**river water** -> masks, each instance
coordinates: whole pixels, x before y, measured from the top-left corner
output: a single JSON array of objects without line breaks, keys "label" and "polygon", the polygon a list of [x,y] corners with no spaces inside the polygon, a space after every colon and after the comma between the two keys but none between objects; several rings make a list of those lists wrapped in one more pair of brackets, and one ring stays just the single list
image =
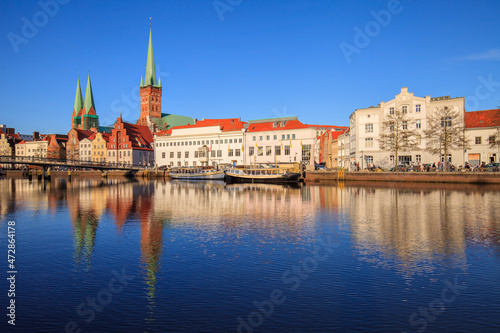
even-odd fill
[{"label": "river water", "polygon": [[0,331],[36,332],[500,332],[500,187],[471,186],[355,183],[290,187],[280,185],[236,184],[170,181],[74,180],[55,179],[51,183],[4,178],[0,183],[0,243],[4,254],[0,269],[7,278],[8,221],[14,221],[16,247],[15,328],[7,322],[9,285],[5,277],[0,284],[4,313]]}]

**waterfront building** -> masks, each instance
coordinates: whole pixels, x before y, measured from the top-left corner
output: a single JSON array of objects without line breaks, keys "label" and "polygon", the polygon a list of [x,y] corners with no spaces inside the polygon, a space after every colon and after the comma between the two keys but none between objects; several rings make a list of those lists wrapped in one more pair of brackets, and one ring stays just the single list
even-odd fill
[{"label": "waterfront building", "polygon": [[468,112],[465,113],[465,119],[466,135],[470,141],[469,147],[466,151],[466,160],[472,165],[480,165],[482,162],[487,163],[499,163],[500,150],[499,146],[491,147],[491,143],[500,139],[500,109],[491,109],[493,110],[488,110]]},{"label": "waterfront building", "polygon": [[128,165],[141,165],[146,166],[155,164],[154,163],[153,137],[148,127],[124,122],[121,117],[116,121],[107,145],[107,162],[112,163]]},{"label": "waterfront building", "polygon": [[339,165],[338,160],[339,154],[338,141],[338,137],[345,131],[345,127],[344,130],[329,129],[324,132],[319,136],[317,141],[319,142],[318,148],[319,154],[318,163],[324,163],[326,168],[337,168]]},{"label": "waterfront building", "polygon": [[80,142],[84,139],[94,135],[95,131],[88,131],[80,129],[72,128],[68,133],[68,137],[69,139],[66,147],[67,153],[67,161],[76,161],[80,160],[80,146],[81,148]]},{"label": "waterfront building", "polygon": [[148,49],[146,71],[144,81],[141,75],[140,92],[140,115],[136,124],[142,126],[147,126],[152,133],[162,130],[167,130],[175,126],[185,125],[194,123],[193,118],[184,116],[162,113],[162,94],[161,77],[156,77],[155,63],[154,59],[152,37],[152,33],[150,28]]},{"label": "waterfront building", "polygon": [[68,136],[66,135],[57,134],[53,134],[47,137],[49,142],[47,149],[47,156],[48,158],[59,159],[66,159],[66,145],[68,140]]},{"label": "waterfront building", "polygon": [[246,122],[242,122],[240,118],[229,118],[227,119],[204,119],[196,122],[192,125],[178,126],[166,131],[158,133],[155,137],[155,161],[158,166],[168,166],[172,167],[187,166],[217,166],[223,164],[229,164],[240,165],[245,164],[244,155],[244,138]]},{"label": "waterfront building", "polygon": [[[384,120],[386,116],[397,111],[407,114],[409,118],[415,121],[414,125],[419,134],[417,141],[419,141],[418,149],[408,152],[398,152],[398,164],[417,164],[438,162],[441,157],[425,152],[426,142],[423,131],[427,129],[427,117],[441,108],[447,107],[458,111],[463,116],[464,110],[464,97],[451,98],[447,96],[430,98],[430,96],[418,97],[408,91],[408,87],[402,87],[400,93],[393,99],[387,102],[382,101],[376,107],[372,106],[355,110],[350,116],[350,139],[351,149],[350,153],[351,163],[359,163],[361,168],[366,168],[369,164],[389,168],[394,165],[394,158],[393,153],[379,149],[379,140]],[[449,152],[448,161],[458,166],[464,163],[464,150],[454,150]],[[445,161],[443,155],[440,161]]]},{"label": "waterfront building", "polygon": [[14,133],[14,129],[12,128],[4,128],[0,127],[0,156],[15,156],[15,145],[23,140],[20,139],[20,138],[19,134]]},{"label": "waterfront building", "polygon": [[249,120],[248,129],[245,135],[245,164],[276,163],[280,163],[301,162],[307,165],[314,167],[314,152],[316,141],[315,129],[301,122],[295,117],[284,117],[280,118],[276,118],[256,120]]},{"label": "waterfront building", "polygon": [[108,150],[107,148],[111,134],[107,133],[96,133],[88,139],[91,140],[91,150],[92,162],[106,162],[107,158]]},{"label": "waterfront building", "polygon": [[99,127],[99,120],[96,111],[90,79],[90,75],[88,75],[87,85],[86,90],[85,97],[84,101],[82,97],[80,82],[78,78],[75,100],[72,117],[72,129],[78,129],[88,131],[94,128],[96,131]]},{"label": "waterfront building", "polygon": [[351,167],[351,163],[349,162],[350,158],[350,129],[348,128],[345,130],[339,135],[337,143],[338,145],[339,167],[340,167],[344,169],[351,170],[350,165]]},{"label": "waterfront building", "polygon": [[346,129],[344,128],[348,128],[344,126],[324,125],[319,125],[307,124],[308,127],[312,128],[315,132],[316,137],[314,149],[315,154],[314,155],[314,159],[317,163],[321,163],[320,160],[320,154],[321,150],[320,146],[321,142],[321,136],[327,131],[342,131]]},{"label": "waterfront building", "polygon": [[16,149],[16,156],[26,157],[41,158],[47,158],[47,151],[49,143],[49,138],[45,135],[40,135],[35,131],[33,135],[34,139],[29,141],[23,140],[19,142],[19,143],[15,145]]},{"label": "waterfront building", "polygon": [[91,138],[95,138],[95,133],[92,133],[92,135],[83,139],[79,141],[79,161],[85,161],[87,162],[92,160],[91,157],[92,148],[91,150],[92,143]]}]

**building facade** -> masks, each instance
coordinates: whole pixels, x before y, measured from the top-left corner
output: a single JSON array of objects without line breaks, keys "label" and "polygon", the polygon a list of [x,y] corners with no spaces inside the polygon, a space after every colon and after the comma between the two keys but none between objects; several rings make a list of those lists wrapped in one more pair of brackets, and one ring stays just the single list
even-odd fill
[{"label": "building facade", "polygon": [[68,132],[68,140],[66,148],[67,161],[80,161],[80,141],[93,135],[94,133],[93,131],[89,131],[73,128]]},{"label": "building facade", "polygon": [[227,119],[205,119],[197,121],[193,125],[179,126],[159,135],[155,136],[155,161],[158,166],[181,167],[212,166],[216,167],[222,164],[241,165],[245,164],[244,153],[244,143],[245,127],[246,123],[237,118],[231,118]]},{"label": "building facade", "polygon": [[66,145],[68,140],[68,136],[66,135],[53,134],[47,137],[49,142],[47,149],[47,158],[58,159],[66,159]]},{"label": "building facade", "polygon": [[108,149],[107,149],[109,141],[111,134],[105,133],[96,133],[91,140],[91,150],[92,162],[101,162],[105,163],[107,161]]},{"label": "building facade", "polygon": [[315,130],[299,121],[296,117],[284,117],[279,118],[256,120],[249,120],[248,129],[245,135],[245,164],[265,164],[280,163],[301,162],[306,165],[314,166],[314,152],[316,141]]},{"label": "building facade", "polygon": [[124,122],[120,116],[115,123],[107,145],[107,162],[120,165],[135,165],[150,166],[154,165],[153,135],[147,126],[137,125]]},{"label": "building facade", "polygon": [[500,145],[494,145],[493,148],[491,143],[498,142],[500,135],[500,109],[489,110],[469,112],[465,112],[465,117],[466,135],[469,140],[469,147],[465,153],[465,160],[471,165],[480,165],[483,163],[498,163],[500,154]]},{"label": "building facade", "polygon": [[92,158],[91,154],[92,150],[91,148],[92,144],[91,138],[95,137],[95,134],[92,134],[92,135],[79,141],[79,161],[91,162]]},{"label": "building facade", "polygon": [[[427,117],[442,108],[447,107],[457,111],[462,115],[462,123],[465,110],[463,97],[453,98],[447,96],[432,98],[430,96],[418,97],[408,91],[408,87],[403,87],[400,92],[394,99],[387,102],[382,102],[375,107],[354,110],[350,117],[350,152],[351,164],[359,164],[361,169],[371,165],[381,166],[386,169],[394,165],[394,157],[392,152],[381,150],[379,146],[379,141],[383,123],[386,116],[398,111],[409,116],[414,122],[415,128],[419,134],[418,142],[418,148],[411,151],[398,153],[398,164],[421,164],[438,162],[441,158],[437,155],[433,155],[425,151],[426,144],[424,132],[427,128]],[[449,152],[448,160],[453,164],[459,165],[464,163],[464,154],[462,149]]]}]

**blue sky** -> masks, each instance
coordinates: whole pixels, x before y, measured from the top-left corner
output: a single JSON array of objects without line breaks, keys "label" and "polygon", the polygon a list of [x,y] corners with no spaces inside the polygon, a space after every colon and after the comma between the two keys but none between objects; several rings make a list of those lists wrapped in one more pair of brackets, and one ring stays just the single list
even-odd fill
[{"label": "blue sky", "polygon": [[[161,77],[163,89],[162,111],[200,118],[240,117],[244,120],[296,115],[304,123],[339,125],[348,125],[348,117],[354,110],[390,100],[405,86],[417,96],[439,96],[466,97],[466,111],[496,108],[500,103],[500,1],[419,1],[243,0],[95,1],[61,0],[21,1],[1,0],[0,41],[0,97],[0,122],[21,132],[67,133],[70,128],[77,78],[81,80],[84,95],[87,75],[90,70],[96,108],[102,125],[113,123],[121,111],[125,120],[134,121],[139,118],[138,90],[141,74],[145,73],[150,16],[152,20],[154,52],[157,72]],[[37,31],[27,28],[31,23]]]}]

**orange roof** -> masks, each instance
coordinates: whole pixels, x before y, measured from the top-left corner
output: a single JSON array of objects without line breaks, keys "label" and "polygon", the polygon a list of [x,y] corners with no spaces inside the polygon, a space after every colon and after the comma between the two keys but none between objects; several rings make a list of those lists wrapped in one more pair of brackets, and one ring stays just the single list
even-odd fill
[{"label": "orange roof", "polygon": [[229,118],[227,119],[205,119],[197,121],[195,124],[191,125],[177,126],[173,128],[175,129],[198,128],[202,127],[215,126],[219,126],[223,132],[236,131],[241,131],[246,123],[247,122],[243,122],[238,118]]},{"label": "orange roof", "polygon": [[332,129],[344,129],[348,128],[347,126],[343,126],[325,125],[319,125],[307,124],[308,127],[313,128],[319,130],[320,128],[324,128],[325,130]]},{"label": "orange roof", "polygon": [[273,131],[278,130],[306,129],[309,127],[298,120],[278,120],[278,119],[274,121],[264,122],[260,122],[254,123],[250,122],[248,129],[248,132]]},{"label": "orange roof", "polygon": [[136,125],[124,122],[123,125],[127,132],[129,139],[132,143],[132,148],[144,148],[143,145],[147,146],[147,148],[151,148],[151,144],[153,141],[153,137],[150,130],[147,126],[140,125]]},{"label": "orange roof", "polygon": [[500,109],[492,109],[490,110],[477,111],[469,112],[465,112],[465,124],[466,128],[496,127],[500,125]]}]

